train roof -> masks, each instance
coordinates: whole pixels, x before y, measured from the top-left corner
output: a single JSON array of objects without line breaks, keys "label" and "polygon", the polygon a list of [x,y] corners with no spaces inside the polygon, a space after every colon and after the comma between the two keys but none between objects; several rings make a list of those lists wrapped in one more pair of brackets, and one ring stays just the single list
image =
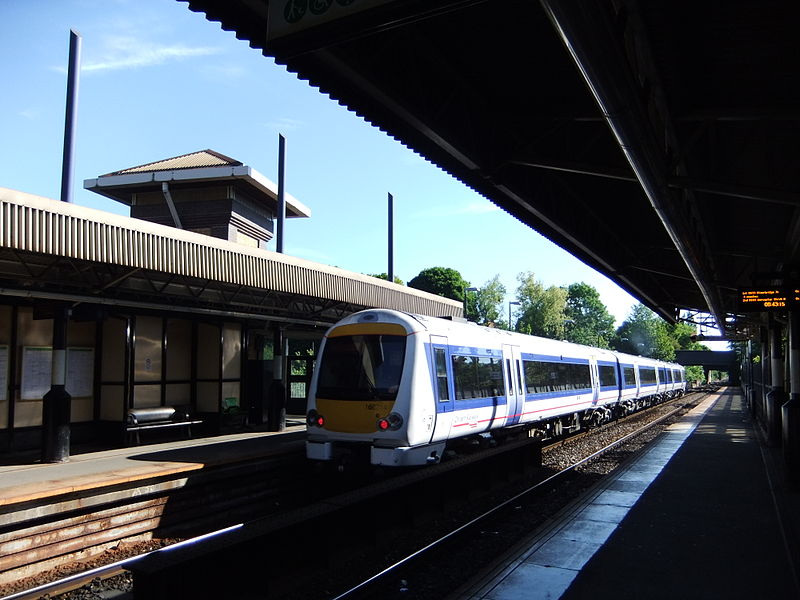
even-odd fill
[{"label": "train roof", "polygon": [[611,350],[572,343],[567,341],[527,335],[502,329],[481,326],[463,319],[434,317],[419,315],[388,309],[369,309],[352,314],[333,326],[370,322],[384,322],[400,324],[411,334],[426,331],[430,333],[449,337],[462,336],[474,332],[495,337],[499,344],[521,345],[521,341],[533,338],[541,345],[543,355],[550,352],[562,355],[583,356],[593,355],[601,359],[605,356],[609,358],[615,357],[622,362],[627,362],[683,369],[681,365],[647,357],[632,355]]}]

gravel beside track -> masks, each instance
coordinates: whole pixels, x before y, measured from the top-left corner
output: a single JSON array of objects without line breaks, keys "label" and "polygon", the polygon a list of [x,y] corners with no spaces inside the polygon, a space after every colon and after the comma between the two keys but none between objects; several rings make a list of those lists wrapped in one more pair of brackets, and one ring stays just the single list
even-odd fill
[{"label": "gravel beside track", "polygon": [[[477,489],[467,497],[452,500],[446,513],[411,525],[403,533],[395,534],[383,544],[306,577],[298,578],[297,585],[291,592],[278,596],[270,594],[269,599],[296,600],[331,598],[392,564],[536,483],[576,462],[673,410],[677,404],[686,405],[686,411],[700,399],[699,393],[665,403],[626,419],[549,446],[543,451],[543,467],[524,480],[512,481],[489,490]],[[411,564],[391,576],[394,589],[380,597],[428,600],[446,598],[470,579],[477,576],[563,507],[643,448],[680,416],[675,416],[577,469],[567,478],[533,499],[523,499],[508,512],[486,524],[479,536],[443,547],[425,565]],[[126,544],[85,562],[70,564],[22,581],[16,585],[0,588],[0,597],[65,577],[70,574],[108,564],[164,546],[178,540],[151,540],[147,542]],[[128,573],[51,598],[63,600],[99,600],[132,591],[131,577]],[[309,551],[313,551],[313,540],[309,540]]]}]

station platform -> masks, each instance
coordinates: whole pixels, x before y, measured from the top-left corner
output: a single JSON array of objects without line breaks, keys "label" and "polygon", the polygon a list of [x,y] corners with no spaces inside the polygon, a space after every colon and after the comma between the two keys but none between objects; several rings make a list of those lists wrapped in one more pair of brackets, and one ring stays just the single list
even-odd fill
[{"label": "station platform", "polygon": [[301,420],[288,421],[284,431],[272,432],[255,430],[219,436],[176,440],[72,455],[67,463],[41,463],[32,456],[15,458],[12,464],[0,465],[0,514],[11,505],[28,504],[86,491],[117,487],[121,485],[197,471],[234,462],[241,462],[285,451],[288,444],[293,444],[300,448],[304,442],[305,424]]},{"label": "station platform", "polygon": [[722,388],[673,425],[641,455],[570,506],[542,530],[535,533],[517,553],[464,597],[474,600],[582,600],[587,598],[642,599],[799,599],[800,492],[786,488],[780,449],[765,447],[737,388]]},{"label": "station platform", "polygon": [[[256,427],[246,427],[236,432],[211,437],[172,439],[151,435],[151,441],[162,439],[157,443],[96,451],[89,447],[72,448],[69,461],[61,463],[40,463],[38,454],[24,453],[3,456],[0,470],[0,595],[15,589],[19,582],[67,562],[86,561],[101,552],[122,548],[131,542],[185,535],[221,527],[254,502],[271,494],[270,481],[263,478],[264,469],[275,460],[295,460],[302,456],[306,429],[304,420],[287,421],[287,427],[282,432],[272,432]],[[244,494],[230,493],[239,485],[248,491]]]}]

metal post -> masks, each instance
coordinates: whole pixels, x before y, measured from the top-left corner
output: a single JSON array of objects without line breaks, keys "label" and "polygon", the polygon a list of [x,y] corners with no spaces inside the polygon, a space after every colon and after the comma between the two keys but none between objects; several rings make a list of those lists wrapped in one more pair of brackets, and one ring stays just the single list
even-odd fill
[{"label": "metal post", "polygon": [[789,316],[790,376],[790,398],[781,406],[782,420],[782,441],[788,482],[794,486],[800,485],[800,312],[792,311]]},{"label": "metal post", "polygon": [[512,331],[514,330],[512,326],[512,313],[511,306],[514,305],[520,305],[520,301],[510,301],[509,304],[508,311],[509,317],[508,326],[508,330]]},{"label": "metal post", "polygon": [[75,139],[77,107],[79,83],[79,75],[81,44],[81,36],[72,29],[70,35],[68,79],[67,90],[63,156],[62,161],[61,201],[71,203],[73,167],[73,151]]},{"label": "metal post", "polygon": [[279,135],[278,177],[277,235],[276,246],[276,251],[283,254],[284,246],[285,201],[285,139],[283,135]]},{"label": "metal post", "polygon": [[51,389],[43,396],[42,431],[42,451],[41,456],[42,462],[51,463],[69,462],[70,452],[70,434],[71,396],[66,390],[66,364],[67,330],[70,310],[65,306],[58,306],[55,310],[53,322],[53,339],[51,381]]},{"label": "metal post", "polygon": [[[71,397],[66,391],[66,347],[69,310],[66,305],[59,305],[54,310],[51,373],[51,389],[43,396],[42,417],[42,439],[41,456],[42,462],[53,463],[65,462],[69,461],[71,401]],[[81,46],[81,36],[72,29],[70,33],[69,57],[63,155],[62,160],[61,201],[70,203],[72,199],[73,153],[75,139]]]},{"label": "metal post", "polygon": [[388,195],[388,262],[387,279],[390,283],[394,281],[394,272],[393,249],[393,197],[390,192]]},{"label": "metal post", "polygon": [[747,390],[748,388],[747,398],[748,406],[752,417],[755,418],[756,414],[754,391],[754,380],[753,357],[753,340],[748,338],[746,350]]},{"label": "metal post", "polygon": [[285,354],[286,356],[284,331],[280,326],[276,326],[273,335],[273,379],[270,389],[268,404],[268,431],[284,431],[286,424],[286,388],[284,383],[285,363]]},{"label": "metal post", "polygon": [[767,393],[769,390],[770,379],[769,342],[769,328],[761,326],[761,393],[758,406],[759,414],[758,419],[763,427],[768,428],[770,423],[767,419]]},{"label": "metal post", "polygon": [[[468,304],[467,300],[469,292],[477,292],[479,288],[473,287],[465,287],[462,294],[463,301],[462,304],[462,310],[464,318],[468,320],[469,319]],[[477,314],[477,307],[476,312]]]},{"label": "metal post", "polygon": [[781,325],[769,314],[769,333],[771,380],[771,389],[766,397],[767,425],[767,435],[770,445],[779,445],[781,440],[781,407],[788,399],[784,385],[784,370],[781,334],[782,330]]}]

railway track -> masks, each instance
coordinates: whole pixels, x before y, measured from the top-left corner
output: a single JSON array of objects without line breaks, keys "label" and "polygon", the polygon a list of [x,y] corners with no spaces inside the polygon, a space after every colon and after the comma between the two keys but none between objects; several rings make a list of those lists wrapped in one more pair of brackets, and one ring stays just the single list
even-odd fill
[{"label": "railway track", "polygon": [[[672,401],[677,405],[654,420],[650,420],[623,436],[573,461],[567,466],[548,475],[509,497],[501,500],[486,510],[432,540],[424,546],[388,565],[377,573],[334,596],[333,600],[358,600],[390,597],[401,589],[405,598],[443,598],[448,594],[443,590],[451,590],[460,586],[448,584],[442,585],[443,591],[424,590],[420,593],[419,580],[426,577],[418,572],[436,564],[437,573],[431,579],[444,581],[441,566],[450,563],[464,565],[469,563],[454,558],[448,550],[458,546],[463,553],[464,548],[471,548],[470,540],[485,539],[487,530],[491,532],[509,520],[503,513],[520,511],[522,505],[537,495],[541,496],[549,493],[580,468],[654,429],[675,416],[688,410],[689,406],[685,400],[681,402]],[[573,443],[595,434],[599,430],[591,430],[578,437],[571,438],[565,443]],[[553,442],[548,450],[553,451],[564,442]],[[562,495],[567,499],[575,498],[571,491]],[[416,590],[412,591],[411,582],[416,583]],[[691,406],[699,402],[698,398],[691,402]],[[461,597],[456,593],[452,598]],[[456,577],[463,579],[463,574]]]},{"label": "railway track", "polygon": [[[140,579],[142,579],[141,570],[143,564],[157,562],[157,559],[140,558],[134,559],[128,559],[121,561],[109,567],[104,567],[100,570],[88,572],[80,575],[80,580],[77,575],[69,581],[53,584],[48,588],[40,588],[32,595],[16,595],[11,597],[15,599],[32,598],[40,598],[42,594],[46,593],[53,597],[67,589],[62,586],[74,589],[74,588],[86,585],[86,581],[94,581],[97,586],[97,579],[115,576],[119,578],[122,572],[127,573],[129,569],[135,572],[137,568],[140,570]],[[363,494],[370,495],[374,498],[383,498],[388,491],[385,489],[382,491],[374,491],[365,492],[353,491],[349,492],[344,496],[350,496],[348,500],[344,501],[340,498],[334,499],[323,500],[321,505],[304,509],[300,509],[299,513],[305,513],[305,517],[301,514],[293,514],[288,519],[292,524],[284,526],[288,526],[290,530],[296,530],[297,527],[303,527],[301,524],[306,517],[309,517],[311,523],[315,520],[315,514],[318,522],[320,513],[331,512],[329,513],[344,512],[357,513],[360,517],[364,516],[364,508],[352,508],[360,505],[361,500],[358,497]],[[479,488],[483,486],[484,490],[494,487],[498,478],[503,481],[508,482],[522,477],[525,472],[530,471],[525,465],[525,460],[518,460],[516,461],[511,461],[511,469],[504,473],[498,473],[496,467],[487,467],[488,471],[494,471]],[[428,519],[437,519],[437,510],[431,510],[430,507],[423,507],[411,505],[405,507],[406,513],[418,513],[412,516],[412,520],[424,521]],[[460,469],[468,468],[472,471],[475,467],[468,467],[476,458],[469,457],[461,461],[455,461],[443,463],[442,469],[459,472]],[[396,490],[408,485],[414,486],[415,484],[401,481],[404,478],[392,478],[386,481],[369,487],[388,488],[392,490]],[[460,489],[469,496],[474,495],[474,491],[470,490],[470,486],[462,483],[456,484],[454,482],[464,477],[457,475],[451,476],[451,482],[444,486],[452,489],[455,484],[456,489]],[[428,480],[427,474],[433,474],[436,469],[432,468],[424,469],[425,476],[411,474],[411,480],[415,477],[422,477],[420,481],[416,485],[418,490],[428,488],[432,485]],[[531,448],[524,449],[531,444],[520,443],[518,453],[525,454],[529,454]],[[386,572],[393,572],[405,563],[406,558],[402,558],[393,564],[398,565],[392,567]],[[614,424],[610,424],[590,431],[596,435],[600,432],[614,427]],[[442,495],[439,501],[442,505],[452,504],[452,500]],[[273,536],[281,531],[283,525],[277,524],[271,528]],[[367,547],[372,543],[368,538],[372,535],[363,533],[356,537],[367,539]],[[352,557],[358,554],[358,549],[352,547],[349,553]],[[558,442],[544,451],[549,452],[554,447],[564,444],[566,442]],[[209,531],[211,522],[207,520],[205,524],[205,531]],[[278,586],[280,590],[276,588],[276,592],[283,593],[286,591],[282,586]],[[181,545],[175,546],[175,553],[180,553]],[[431,547],[435,547],[442,543],[442,541],[436,541]],[[509,463],[507,457],[504,459],[499,459],[500,462]],[[502,456],[504,452],[503,450],[498,450],[498,456]],[[141,595],[137,593],[137,597],[152,597]],[[341,560],[337,559],[333,563],[341,563]],[[273,517],[269,520],[282,521]],[[638,413],[633,417],[637,417],[643,413]],[[325,506],[327,502],[327,507],[321,509],[320,506]],[[459,462],[463,463],[460,468],[458,465]],[[228,522],[224,525],[229,525],[232,523]],[[548,482],[556,481],[548,479]],[[407,560],[415,560],[412,557]],[[393,531],[392,536],[397,534]],[[344,525],[345,528],[350,526]],[[490,480],[494,482],[490,484]],[[352,504],[348,504],[351,500]],[[346,504],[347,508],[343,508]],[[309,526],[305,526],[307,530]],[[457,527],[454,531],[458,531]],[[327,562],[326,558],[323,562]]]},{"label": "railway track", "polygon": [[0,596],[35,586],[43,572],[57,572],[67,575],[92,568],[96,560],[116,562],[133,553],[141,554],[143,548],[151,549],[215,530],[280,509],[279,501],[307,494],[302,468],[306,463],[298,454],[227,465],[191,475],[176,474],[114,487],[65,493],[46,502],[34,501],[4,507],[0,527]]}]

